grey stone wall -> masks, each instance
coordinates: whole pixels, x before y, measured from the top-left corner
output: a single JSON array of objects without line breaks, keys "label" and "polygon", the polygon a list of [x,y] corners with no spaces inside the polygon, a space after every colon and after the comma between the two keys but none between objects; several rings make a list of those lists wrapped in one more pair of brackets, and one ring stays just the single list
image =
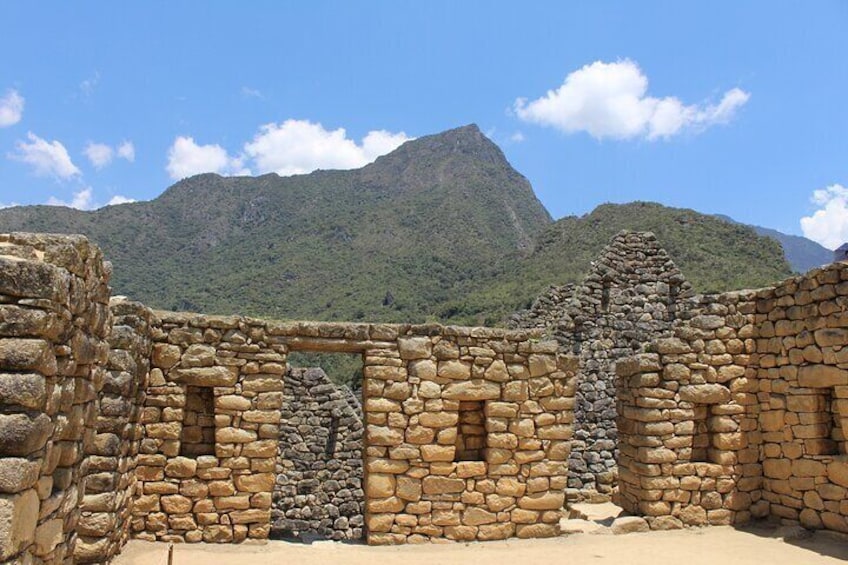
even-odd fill
[{"label": "grey stone wall", "polygon": [[616,361],[639,351],[645,343],[670,334],[673,323],[685,310],[685,298],[691,295],[691,287],[652,233],[621,231],[604,249],[581,284],[550,288],[538,298],[530,310],[516,314],[511,321],[512,327],[543,328],[560,343],[560,352],[579,356],[575,411],[575,431],[569,463],[569,486],[575,496],[610,496],[617,482],[616,456],[617,452],[617,435],[614,379]]},{"label": "grey stone wall", "polygon": [[108,303],[110,267],[104,263],[99,249],[82,236],[59,236],[15,233],[0,235],[0,563],[68,563],[74,554],[82,493],[80,484],[83,455],[96,438],[94,428],[98,412],[97,401],[109,348],[106,340],[112,324]]},{"label": "grey stone wall", "polygon": [[141,435],[140,416],[145,398],[150,366],[151,343],[150,336],[151,311],[141,304],[116,297],[109,302],[114,321],[108,341],[110,348],[102,390],[96,401],[97,415],[94,440],[87,445],[83,470],[85,487],[80,516],[76,529],[79,537],[75,547],[74,558],[77,563],[105,563],[118,554],[129,537],[132,503],[136,485],[135,468]]},{"label": "grey stone wall", "polygon": [[306,540],[315,538],[339,540],[361,539],[363,535],[364,505],[362,454],[362,439],[363,427],[361,406],[348,388],[334,385],[321,368],[290,368],[285,375],[280,434],[280,453],[273,496],[272,519],[272,537],[294,537]]}]

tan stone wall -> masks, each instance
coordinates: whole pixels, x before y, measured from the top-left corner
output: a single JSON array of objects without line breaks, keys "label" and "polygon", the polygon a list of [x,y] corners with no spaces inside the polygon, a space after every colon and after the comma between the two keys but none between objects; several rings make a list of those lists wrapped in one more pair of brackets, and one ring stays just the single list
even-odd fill
[{"label": "tan stone wall", "polygon": [[97,405],[108,349],[106,339],[112,324],[109,308],[109,265],[104,265],[100,251],[82,236],[57,236],[26,234],[0,235],[0,562],[55,563],[72,560],[83,492],[80,483],[82,457],[95,438]]},{"label": "tan stone wall", "polygon": [[652,529],[666,529],[694,525],[722,525],[743,523],[750,518],[749,507],[760,495],[761,471],[757,441],[756,384],[748,367],[754,350],[753,292],[708,297],[703,308],[693,309],[693,317],[677,328],[675,337],[656,340],[650,346],[651,351],[617,364],[620,448],[619,469],[620,502],[627,511],[645,516]]},{"label": "tan stone wall", "polygon": [[[158,312],[154,331],[153,364],[142,421],[144,430],[137,467],[138,495],[133,511],[135,536],[145,539],[228,542],[268,536],[286,355],[290,350],[362,352],[365,364],[366,462],[366,518],[369,543],[404,543],[444,537],[450,539],[494,539],[556,535],[562,508],[573,417],[573,361],[556,355],[556,343],[537,343],[528,332],[452,327],[291,322],[280,323],[237,317],[216,317]],[[196,427],[186,396],[198,387],[210,387],[213,396],[214,454],[184,454],[186,444],[196,447]],[[479,461],[455,461],[461,404],[472,404],[480,413],[480,421],[468,422],[486,442]]]},{"label": "tan stone wall", "polygon": [[[142,418],[143,431],[136,469],[137,495],[133,509],[133,529],[135,537],[153,540],[199,542],[238,542],[248,538],[267,538],[270,526],[271,493],[274,485],[283,379],[286,363],[286,346],[267,330],[265,322],[236,317],[207,317],[199,315],[157,312],[153,330],[152,368]],[[205,438],[208,449],[198,449],[204,442],[203,427],[214,429],[214,435]],[[197,410],[196,404],[205,400],[212,404],[204,410]]]},{"label": "tan stone wall", "polygon": [[799,520],[804,527],[848,532],[848,457],[846,453],[845,433],[848,428],[848,302],[848,264],[838,263],[757,293],[756,323],[759,330],[757,342],[757,374],[764,479],[763,488],[763,512],[786,519]]},{"label": "tan stone wall", "polygon": [[[837,263],[761,290],[703,297],[694,317],[676,326],[676,339],[650,343],[651,351],[618,364],[619,428],[622,432],[619,468],[621,502],[629,511],[647,515],[653,528],[712,523],[743,523],[751,517],[771,516],[798,522],[808,528],[848,532],[848,458],[845,439],[848,420],[848,263]],[[710,442],[705,461],[692,463],[693,444],[706,439]]]},{"label": "tan stone wall", "polygon": [[139,421],[147,386],[151,350],[150,333],[151,311],[138,303],[115,297],[110,302],[113,320],[109,341],[110,349],[101,392],[95,401],[97,414],[95,439],[87,444],[83,470],[84,496],[76,529],[79,537],[75,546],[74,557],[77,563],[105,563],[120,552],[130,534],[130,517],[135,491],[135,467],[141,433]]},{"label": "tan stone wall", "polygon": [[[558,535],[567,478],[567,463],[573,431],[574,359],[556,356],[557,342],[538,343],[527,338],[527,333],[465,328],[444,328],[429,335],[412,335],[387,328],[379,343],[365,352],[364,407],[366,418],[366,520],[369,544],[417,543],[439,538],[458,540],[489,540],[513,537],[545,537]],[[479,454],[468,449],[467,442],[457,442],[458,433],[484,438]],[[457,448],[463,448],[478,460],[461,460]],[[476,418],[466,418],[469,405]],[[466,425],[477,429],[468,434]]]}]

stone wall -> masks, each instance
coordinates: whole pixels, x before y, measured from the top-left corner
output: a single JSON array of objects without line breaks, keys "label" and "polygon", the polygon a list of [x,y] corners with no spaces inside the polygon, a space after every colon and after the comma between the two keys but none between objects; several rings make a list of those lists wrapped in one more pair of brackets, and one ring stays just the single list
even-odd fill
[{"label": "stone wall", "polygon": [[373,336],[380,340],[365,351],[364,388],[366,423],[366,520],[369,544],[415,543],[442,538],[457,540],[487,540],[513,537],[544,537],[558,535],[567,478],[567,462],[573,430],[574,359],[558,356],[556,342],[536,342],[525,332],[432,326],[403,330],[385,325]]},{"label": "stone wall", "polygon": [[119,552],[129,537],[131,512],[135,490],[135,468],[141,434],[140,417],[145,401],[151,353],[150,329],[151,311],[143,305],[117,297],[111,300],[110,305],[114,321],[108,341],[110,348],[101,393],[96,400],[97,417],[95,440],[86,445],[86,458],[83,464],[84,492],[77,532],[79,536],[74,550],[74,560],[79,563],[104,563]]},{"label": "stone wall", "polygon": [[674,320],[684,314],[685,300],[691,293],[691,287],[652,233],[622,231],[605,247],[580,284],[552,287],[536,300],[532,308],[513,317],[512,327],[543,328],[559,342],[561,352],[578,356],[580,360],[576,386],[575,433],[569,464],[569,487],[574,498],[607,499],[616,486],[618,433],[616,427],[615,386],[615,367],[618,360],[641,350],[644,344],[654,339],[670,335]]},{"label": "stone wall", "polygon": [[648,348],[653,351],[619,363],[619,428],[622,432],[620,483],[622,503],[628,510],[648,515],[652,528],[686,524],[742,523],[753,517],[772,516],[810,528],[848,532],[848,460],[845,443],[848,378],[848,263],[837,263],[761,290],[700,297],[692,308],[693,315],[675,328],[676,339],[654,341]]},{"label": "stone wall", "polygon": [[270,528],[271,495],[275,479],[287,348],[266,331],[265,322],[239,317],[210,317],[198,315],[157,312],[153,328],[152,366],[142,418],[142,436],[136,469],[137,495],[132,511],[134,536],[142,539],[195,542],[238,542],[248,538],[267,538]]},{"label": "stone wall", "polygon": [[755,308],[752,291],[697,298],[690,303],[689,318],[675,328],[675,336],[656,340],[650,344],[649,351],[618,362],[617,371],[619,450],[619,503],[626,511],[646,516],[651,529],[667,529],[687,526],[739,524],[749,520],[751,505],[760,499],[762,468],[759,462],[756,384],[750,364],[755,349],[753,315]]},{"label": "stone wall", "polygon": [[82,458],[96,438],[97,404],[109,348],[106,339],[111,328],[109,305],[109,265],[103,263],[100,251],[81,236],[56,236],[25,234],[0,234],[0,563],[55,563],[72,560],[83,492],[81,484]]},{"label": "stone wall", "polygon": [[848,423],[848,263],[837,263],[826,268],[813,271],[757,293],[755,321],[757,329],[757,357],[751,368],[756,375],[763,472],[763,503],[771,515],[798,521],[807,528],[820,528],[848,532],[848,457],[846,453],[846,433]]},{"label": "stone wall", "polygon": [[320,368],[297,369],[289,367],[284,379],[283,407],[281,414],[280,457],[277,464],[277,475],[273,498],[271,535],[277,537],[292,537],[308,540],[314,539],[353,540],[363,539],[364,505],[362,450],[363,420],[361,406],[348,388],[335,386]]}]

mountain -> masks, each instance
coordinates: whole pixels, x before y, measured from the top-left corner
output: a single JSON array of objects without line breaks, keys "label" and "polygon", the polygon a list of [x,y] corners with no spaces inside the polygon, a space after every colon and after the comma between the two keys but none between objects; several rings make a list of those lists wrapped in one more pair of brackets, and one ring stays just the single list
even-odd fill
[{"label": "mountain", "polygon": [[525,178],[511,167],[500,150],[474,124],[409,142],[360,170],[322,171],[297,176],[223,177],[209,173],[181,180],[152,201],[112,206],[89,212],[41,205],[0,210],[0,229],[84,233],[100,245],[114,264],[113,289],[155,307],[220,313],[239,312],[270,317],[396,321],[425,319],[432,314],[432,306],[450,299],[456,285],[488,271],[506,255],[520,257],[531,251],[536,234],[552,221]]},{"label": "mountain", "polygon": [[114,265],[113,290],[158,308],[324,320],[431,321],[471,324],[497,324],[525,306],[548,285],[579,280],[601,248],[621,229],[652,230],[698,291],[760,286],[791,274],[778,243],[747,228],[695,212],[646,203],[600,206],[589,215],[552,221],[525,178],[511,167],[500,150],[474,124],[410,141],[364,168],[346,171],[320,171],[298,176],[223,177],[209,173],[181,180],[152,201],[117,205],[90,212],[46,206],[29,206],[0,210],[0,231],[82,232],[99,244]]},{"label": "mountain", "polygon": [[[770,237],[778,241],[781,245],[788,261],[795,272],[804,273],[813,268],[833,262],[833,252],[817,243],[804,237],[786,234],[773,229],[748,224],[758,235]],[[716,217],[732,223],[740,223],[726,215],[716,215]]]},{"label": "mountain", "polygon": [[552,223],[540,232],[533,252],[519,261],[503,264],[502,270],[446,305],[442,317],[481,318],[490,323],[498,322],[519,308],[527,308],[541,291],[549,286],[581,281],[589,266],[615,234],[622,230],[652,231],[697,292],[718,292],[735,289],[760,287],[789,276],[792,272],[779,244],[771,238],[759,236],[749,227],[724,221],[692,210],[673,208],[650,202],[634,202],[626,204],[604,204],[582,217],[569,216]]}]

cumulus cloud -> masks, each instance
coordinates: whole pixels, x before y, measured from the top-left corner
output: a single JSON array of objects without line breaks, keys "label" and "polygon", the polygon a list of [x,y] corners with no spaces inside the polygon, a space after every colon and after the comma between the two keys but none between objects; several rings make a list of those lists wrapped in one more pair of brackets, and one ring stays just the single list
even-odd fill
[{"label": "cumulus cloud", "polygon": [[802,217],[800,221],[802,231],[804,236],[830,249],[835,249],[843,243],[848,242],[848,188],[838,184],[834,184],[823,189],[815,190],[810,200],[819,208],[810,216]]},{"label": "cumulus cloud", "polygon": [[114,148],[106,144],[100,143],[89,142],[84,149],[84,153],[94,167],[99,170],[105,167],[111,163],[115,157],[122,158],[130,162],[134,162],[135,156],[134,145],[129,141],[125,141]]},{"label": "cumulus cloud", "polygon": [[16,142],[16,152],[9,154],[8,158],[29,164],[37,176],[49,176],[63,180],[82,174],[73,163],[64,145],[57,140],[51,141],[44,140],[31,132],[27,132],[28,142],[20,140]]},{"label": "cumulus cloud", "polygon": [[70,201],[65,200],[52,196],[47,200],[46,205],[53,206],[60,206],[78,209],[79,210],[94,210],[102,207],[135,202],[137,200],[120,195],[114,195],[105,205],[97,203],[94,193],[93,188],[89,186],[73,193],[72,197]]},{"label": "cumulus cloud", "polygon": [[686,131],[700,131],[714,124],[726,123],[732,119],[738,109],[749,100],[750,94],[738,88],[728,90],[717,104],[706,103],[687,105],[675,97],[656,98],[648,95],[648,79],[634,61],[625,60],[611,63],[597,61],[569,74],[558,88],[535,100],[517,99],[513,107],[515,114],[523,121],[556,128],[566,133],[586,132],[597,139],[609,138],[620,139],[644,138],[649,140],[666,139]]},{"label": "cumulus cloud", "polygon": [[0,203],[0,209],[8,208],[13,207],[21,205],[15,202],[12,202],[7,204],[5,203]]},{"label": "cumulus cloud", "polygon": [[120,195],[115,195],[107,202],[106,206],[110,206],[128,203],[133,203],[137,201],[136,199],[130,198]]},{"label": "cumulus cloud", "polygon": [[110,163],[113,158],[113,150],[109,145],[89,142],[85,148],[84,153],[91,163],[96,169],[101,169]]},{"label": "cumulus cloud", "polygon": [[383,130],[369,131],[359,143],[347,137],[346,129],[327,130],[319,123],[314,123],[307,120],[287,120],[281,123],[271,123],[262,126],[252,140],[244,144],[242,151],[239,155],[232,155],[224,148],[217,144],[199,145],[190,137],[179,136],[169,150],[166,169],[173,180],[205,172],[215,172],[221,174],[261,174],[273,172],[283,176],[308,173],[318,169],[349,169],[362,167],[396,148],[410,138],[404,132],[394,133]]},{"label": "cumulus cloud", "polygon": [[135,151],[134,144],[130,141],[125,141],[116,147],[116,152],[117,156],[126,160],[129,162],[134,162],[135,158]]},{"label": "cumulus cloud", "polygon": [[16,90],[9,90],[0,100],[0,128],[4,127],[8,127],[19,122],[22,118],[25,100]]},{"label": "cumulus cloud", "polygon": [[176,180],[197,174],[210,172],[222,174],[234,174],[242,169],[240,158],[231,157],[225,149],[219,145],[215,144],[200,145],[196,143],[192,137],[178,136],[168,151],[168,161],[166,169],[171,178]]},{"label": "cumulus cloud", "polygon": [[65,201],[55,197],[51,196],[46,203],[48,206],[61,206],[73,208],[81,210],[89,210],[93,208],[93,190],[90,186],[74,193],[71,201]]},{"label": "cumulus cloud", "polygon": [[253,140],[244,145],[244,154],[253,161],[254,167],[258,173],[274,172],[282,176],[307,173],[319,169],[349,169],[361,167],[373,161],[379,156],[390,152],[409,139],[404,132],[394,133],[383,130],[375,130],[368,133],[360,143],[347,137],[346,130],[342,128],[327,130],[319,123],[313,123],[307,120],[295,120],[291,119],[279,124],[274,123],[263,125]]}]

